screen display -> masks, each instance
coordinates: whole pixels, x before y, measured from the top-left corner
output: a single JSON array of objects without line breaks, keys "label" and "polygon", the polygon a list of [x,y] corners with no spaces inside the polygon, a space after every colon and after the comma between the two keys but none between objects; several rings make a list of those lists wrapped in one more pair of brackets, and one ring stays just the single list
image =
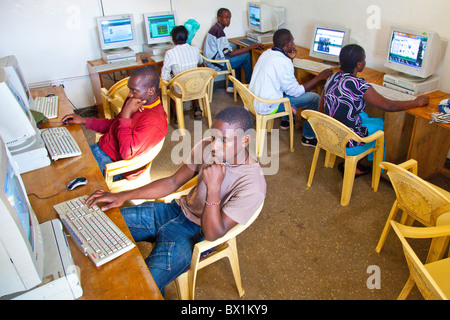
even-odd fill
[{"label": "screen display", "polygon": [[258,27],[260,27],[260,7],[253,6],[249,6],[249,21],[251,25]]},{"label": "screen display", "polygon": [[338,57],[340,53],[343,43],[345,35],[345,31],[340,31],[327,29],[317,28],[316,31],[315,38],[314,36],[313,52],[317,53],[326,54]]},{"label": "screen display", "polygon": [[425,36],[421,36],[394,31],[392,37],[391,41],[391,45],[389,49],[389,60],[393,62],[399,63],[404,65],[416,68],[421,68],[427,43],[428,38]]},{"label": "screen display", "polygon": [[32,248],[33,248],[31,233],[31,225],[29,211],[26,197],[21,186],[21,184],[12,167],[8,159],[7,165],[7,169],[5,183],[3,191],[14,210],[23,228]]},{"label": "screen display", "polygon": [[133,30],[132,25],[131,18],[122,18],[124,19],[110,20],[106,20],[101,22],[101,26],[103,37],[105,44],[117,43],[127,41],[133,40]]},{"label": "screen display", "polygon": [[163,15],[165,16],[160,16],[148,17],[148,21],[147,21],[150,33],[150,37],[153,38],[158,38],[170,36],[170,34],[172,30],[175,26],[175,20],[174,15]]}]

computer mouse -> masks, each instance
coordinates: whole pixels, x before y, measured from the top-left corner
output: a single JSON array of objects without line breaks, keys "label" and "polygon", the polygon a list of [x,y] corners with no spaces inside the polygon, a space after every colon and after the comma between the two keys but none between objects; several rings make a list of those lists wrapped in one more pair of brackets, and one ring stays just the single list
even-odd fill
[{"label": "computer mouse", "polygon": [[68,118],[66,118],[62,123],[63,125],[67,125],[69,121],[70,120],[74,119],[70,117]]},{"label": "computer mouse", "polygon": [[50,94],[46,95],[46,97],[51,97],[56,95],[54,94]]},{"label": "computer mouse", "polygon": [[443,99],[439,104],[438,108],[440,112],[450,114],[450,99]]},{"label": "computer mouse", "polygon": [[150,61],[146,58],[143,58],[140,60],[144,63],[148,63]]},{"label": "computer mouse", "polygon": [[88,181],[85,177],[80,177],[82,176],[72,179],[67,185],[67,189],[71,191],[78,187],[85,185],[89,182]]}]

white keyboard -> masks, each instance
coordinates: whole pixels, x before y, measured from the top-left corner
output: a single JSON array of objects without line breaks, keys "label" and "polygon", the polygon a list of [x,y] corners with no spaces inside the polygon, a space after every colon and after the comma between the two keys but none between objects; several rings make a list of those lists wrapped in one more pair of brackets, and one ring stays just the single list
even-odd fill
[{"label": "white keyboard", "polygon": [[370,85],[381,95],[387,99],[391,100],[400,101],[410,101],[415,99],[416,97],[390,88],[375,84],[371,83]]},{"label": "white keyboard", "polygon": [[294,58],[293,61],[294,67],[295,67],[315,72],[320,72],[327,69],[331,68],[331,66],[323,63],[307,59],[302,59]]},{"label": "white keyboard", "polygon": [[111,220],[96,204],[90,209],[84,204],[89,196],[85,195],[80,197],[63,202],[53,206],[66,229],[77,246],[86,256],[88,256],[97,267],[118,257],[136,246]]},{"label": "white keyboard", "polygon": [[55,161],[59,159],[77,156],[81,155],[82,153],[78,145],[68,130],[64,127],[51,127],[53,128],[41,129],[41,136],[50,155],[51,159]]},{"label": "white keyboard", "polygon": [[110,71],[112,70],[124,68],[124,67],[135,66],[137,65],[137,62],[132,60],[125,60],[121,61],[103,64],[101,65],[93,66],[94,71],[99,73],[101,72]]},{"label": "white keyboard", "polygon": [[45,97],[36,97],[34,101],[34,110],[35,110],[41,113],[46,117],[49,119],[52,119],[57,118],[58,114],[58,96],[54,95],[55,96]]},{"label": "white keyboard", "polygon": [[151,56],[151,59],[156,62],[159,62],[164,60],[164,56]]},{"label": "white keyboard", "polygon": [[236,41],[240,44],[246,46],[250,46],[254,44],[259,43],[257,41],[249,38],[243,38],[243,39]]}]

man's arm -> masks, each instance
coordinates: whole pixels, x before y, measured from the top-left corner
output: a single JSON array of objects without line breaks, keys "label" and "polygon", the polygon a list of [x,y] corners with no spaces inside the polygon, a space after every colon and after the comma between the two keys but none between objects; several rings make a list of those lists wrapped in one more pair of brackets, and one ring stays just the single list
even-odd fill
[{"label": "man's arm", "polygon": [[316,87],[316,86],[320,81],[328,79],[332,74],[332,70],[330,69],[326,69],[321,72],[316,76],[312,79],[304,84],[303,85],[305,89],[306,93],[307,92]]},{"label": "man's arm", "polygon": [[252,49],[256,49],[260,48],[260,49],[264,48],[264,45],[262,43],[259,43],[255,44],[234,50],[233,50],[225,56],[227,57],[231,57],[243,54],[252,50]]},{"label": "man's arm", "polygon": [[195,176],[196,172],[190,169],[188,165],[184,164],[171,176],[157,180],[156,180],[145,186],[132,190],[115,193],[106,192],[102,190],[98,190],[91,195],[85,203],[89,203],[91,208],[94,204],[101,203],[107,203],[101,209],[105,211],[111,208],[120,207],[125,201],[135,199],[158,199],[168,195],[174,192]]}]

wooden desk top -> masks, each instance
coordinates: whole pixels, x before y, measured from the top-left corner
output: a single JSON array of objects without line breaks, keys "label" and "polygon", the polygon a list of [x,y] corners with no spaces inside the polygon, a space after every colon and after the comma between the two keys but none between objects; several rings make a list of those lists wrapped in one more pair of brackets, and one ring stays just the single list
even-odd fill
[{"label": "wooden desk top", "polygon": [[[67,128],[77,142],[82,152],[82,156],[58,160],[49,166],[23,174],[22,177],[28,194],[35,193],[41,197],[54,194],[64,189],[68,181],[78,176],[85,176],[89,181],[86,186],[80,187],[72,191],[65,191],[49,199],[41,200],[33,196],[28,197],[40,223],[57,218],[53,205],[83,195],[88,195],[99,189],[107,190],[107,186],[92,154],[87,141],[79,125],[68,125]],[[97,268],[88,257],[84,256],[69,237],[69,243],[75,264],[81,271],[81,284],[84,292],[80,299],[163,299],[137,246],[123,255]],[[52,93],[59,95],[59,119],[52,119],[42,127],[60,126],[60,121],[64,115],[74,113],[62,87],[45,88],[32,92],[33,97],[42,96]],[[106,212],[111,219],[129,238],[133,239],[118,209],[112,209]]]},{"label": "wooden desk top", "polygon": [[[146,53],[142,52],[136,54],[136,59],[137,65],[131,66],[122,67],[116,70],[109,70],[100,72],[96,72],[92,67],[105,64],[107,63],[102,59],[87,61],[88,65],[89,72],[90,74],[95,73],[102,74],[111,73],[117,71],[126,70],[130,70],[138,68],[145,66],[154,65],[158,65],[162,66],[163,62],[164,61],[156,62],[150,58],[151,57]],[[145,58],[149,61],[145,63],[141,59]]]}]

